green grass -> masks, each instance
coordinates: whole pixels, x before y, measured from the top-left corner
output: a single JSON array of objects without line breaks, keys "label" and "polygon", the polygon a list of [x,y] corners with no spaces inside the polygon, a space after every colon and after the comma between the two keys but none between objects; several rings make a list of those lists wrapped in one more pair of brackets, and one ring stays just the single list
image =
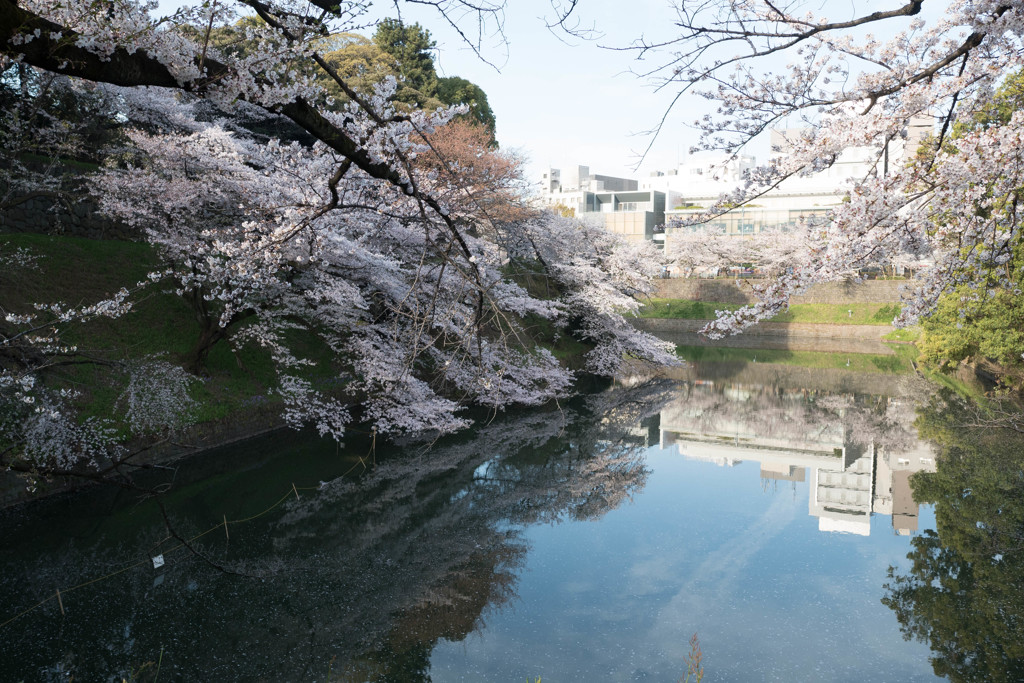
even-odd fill
[{"label": "green grass", "polygon": [[687,361],[701,363],[758,363],[784,365],[826,369],[839,369],[857,372],[900,374],[912,372],[913,367],[907,355],[894,348],[895,355],[867,354],[848,354],[800,351],[686,346],[678,346],[676,354]]},{"label": "green grass", "polygon": [[796,304],[791,306],[789,310],[772,319],[777,322],[842,324],[867,325],[890,325],[895,316],[899,313],[899,306],[895,304],[873,303],[852,303],[848,304]]},{"label": "green grass", "polygon": [[[874,325],[888,325],[899,312],[898,304],[872,303],[852,303],[850,304],[794,304],[785,312],[769,320],[775,322]],[[713,319],[719,310],[731,311],[739,309],[742,305],[719,302],[706,302],[678,299],[657,299],[652,299],[641,308],[638,316],[644,318],[695,319]]]},{"label": "green grass", "polygon": [[922,330],[920,326],[914,326],[906,328],[898,328],[882,336],[882,341],[913,343],[919,341],[922,335]]},{"label": "green grass", "polygon": [[[118,415],[117,400],[124,388],[124,375],[111,371],[110,363],[156,356],[176,363],[195,345],[200,328],[189,305],[173,291],[173,283],[150,285],[133,298],[134,310],[118,319],[99,318],[87,322],[62,326],[60,336],[65,344],[77,346],[82,356],[102,363],[65,366],[50,372],[47,382],[56,387],[70,387],[81,391],[80,406],[83,417]],[[39,256],[35,268],[0,274],[2,305],[11,312],[32,313],[31,303],[62,303],[77,307],[105,299],[122,287],[130,288],[161,266],[159,255],[149,244],[29,234],[0,235],[0,251],[22,247]],[[199,422],[217,421],[238,412],[253,410],[255,396],[262,407],[280,402],[266,392],[277,381],[270,353],[258,346],[242,345],[236,352],[223,342],[211,348],[202,381],[194,384],[192,395],[198,405],[193,417]],[[298,331],[291,333],[293,347],[318,363],[306,375],[311,381],[324,383],[336,375],[329,351],[314,333]]]},{"label": "green grass", "polygon": [[741,305],[716,302],[706,302],[678,299],[664,299],[652,298],[642,306],[637,315],[642,318],[693,319],[712,319],[716,317],[716,312],[720,310],[731,311],[738,309]]},{"label": "green grass", "polygon": [[[70,365],[48,371],[46,382],[54,388],[73,388],[81,392],[79,407],[83,418],[119,415],[118,399],[125,389],[125,374],[112,369],[121,362],[155,356],[173,363],[181,362],[199,338],[200,326],[189,304],[174,292],[173,282],[151,284],[132,297],[134,309],[117,319],[98,318],[84,323],[62,325],[60,332],[61,343],[77,346],[82,356],[101,361],[97,364]],[[108,298],[122,287],[132,289],[151,272],[163,268],[158,252],[149,244],[30,234],[0,234],[0,253],[24,247],[37,257],[36,267],[0,270],[0,306],[12,313],[35,313],[32,303],[57,303],[78,308]],[[222,341],[211,348],[201,381],[193,384],[192,396],[197,405],[192,417],[199,423],[217,421],[257,409],[270,411],[280,404],[279,398],[266,392],[278,382],[270,352],[256,345],[242,345],[235,350]],[[286,333],[287,345],[299,356],[316,363],[299,373],[325,393],[338,393],[342,364],[315,331],[295,330]],[[549,349],[564,366],[574,369],[583,368],[583,355],[593,347],[565,334],[558,335],[551,321],[531,315],[526,322],[530,341]],[[530,283],[537,289],[543,289],[543,281]]]},{"label": "green grass", "polygon": [[532,313],[524,318],[524,330],[531,342],[547,349],[560,363],[564,367],[574,370],[581,370],[585,365],[585,354],[592,349],[593,345],[579,341],[569,334],[558,331],[552,321]]}]

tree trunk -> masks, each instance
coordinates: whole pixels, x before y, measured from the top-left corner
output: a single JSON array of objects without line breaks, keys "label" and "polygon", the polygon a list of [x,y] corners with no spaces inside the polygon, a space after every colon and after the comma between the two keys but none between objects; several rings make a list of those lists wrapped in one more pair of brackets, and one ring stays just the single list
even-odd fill
[{"label": "tree trunk", "polygon": [[185,354],[183,358],[185,370],[194,375],[201,375],[205,374],[206,361],[210,350],[216,343],[228,337],[225,329],[212,325],[203,327],[193,348]]},{"label": "tree trunk", "polygon": [[255,310],[251,308],[236,312],[227,322],[226,326],[220,327],[220,315],[210,312],[202,288],[190,290],[185,296],[192,307],[200,327],[199,337],[191,350],[183,354],[183,366],[186,371],[197,376],[205,374],[205,367],[210,350],[219,342],[228,339],[231,329],[240,322],[255,314]]}]

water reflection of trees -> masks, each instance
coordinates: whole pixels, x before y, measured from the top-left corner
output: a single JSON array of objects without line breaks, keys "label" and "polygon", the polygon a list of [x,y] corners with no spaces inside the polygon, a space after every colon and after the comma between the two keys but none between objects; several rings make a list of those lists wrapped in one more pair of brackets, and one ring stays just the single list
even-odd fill
[{"label": "water reflection of trees", "polygon": [[[515,599],[515,584],[527,550],[521,531],[529,523],[598,518],[643,488],[648,474],[643,458],[644,436],[634,427],[647,413],[656,412],[670,395],[665,384],[604,392],[572,403],[560,410],[538,411],[497,420],[471,434],[451,438],[428,447],[406,443],[399,453],[378,449],[376,465],[356,479],[339,478],[245,527],[232,528],[230,543],[220,533],[202,538],[203,550],[244,577],[221,574],[196,559],[184,560],[160,574],[143,568],[79,591],[64,621],[54,607],[32,613],[6,628],[0,643],[0,660],[19,663],[15,680],[66,680],[69,671],[82,681],[128,676],[132,669],[164,652],[161,678],[197,680],[297,680],[325,676],[329,665],[338,680],[429,680],[429,656],[438,639],[461,640],[480,626],[489,613]],[[100,544],[5,560],[0,575],[0,603],[21,606],[31,597],[104,574],[124,558],[124,551]],[[131,553],[144,556],[159,530],[149,530],[133,541]],[[231,479],[210,485],[232,488]]]},{"label": "water reflection of trees", "polygon": [[933,650],[932,664],[936,673],[955,681],[1024,681],[1024,434],[983,425],[970,426],[977,414],[964,404],[947,396],[922,411],[919,424],[923,437],[934,439],[940,449],[936,473],[918,473],[912,481],[917,501],[935,503],[937,533],[928,531],[912,540],[911,569],[902,572],[891,567],[883,603],[895,611],[905,637],[927,642]]}]

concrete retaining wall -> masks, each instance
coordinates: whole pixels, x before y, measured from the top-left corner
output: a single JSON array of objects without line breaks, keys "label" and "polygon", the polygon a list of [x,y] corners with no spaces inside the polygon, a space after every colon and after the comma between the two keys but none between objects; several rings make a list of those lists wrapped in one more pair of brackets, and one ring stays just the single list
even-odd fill
[{"label": "concrete retaining wall", "polygon": [[[719,279],[673,278],[656,280],[656,297],[740,304],[753,303],[756,299],[752,289],[767,282],[760,279]],[[900,288],[908,285],[907,281],[869,280],[859,283],[840,282],[816,284],[803,293],[792,298],[792,304],[896,303],[900,301]]]}]

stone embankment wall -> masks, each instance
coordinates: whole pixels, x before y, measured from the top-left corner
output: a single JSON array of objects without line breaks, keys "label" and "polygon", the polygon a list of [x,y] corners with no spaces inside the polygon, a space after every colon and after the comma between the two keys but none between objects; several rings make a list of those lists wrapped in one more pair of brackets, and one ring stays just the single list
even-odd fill
[{"label": "stone embankment wall", "polygon": [[[739,304],[753,303],[755,299],[752,288],[766,281],[757,279],[719,279],[673,278],[656,280],[655,297]],[[900,288],[908,285],[907,281],[869,280],[859,283],[840,282],[816,284],[803,293],[792,298],[791,303],[796,304],[896,303],[900,301]]]},{"label": "stone embankment wall", "polygon": [[[744,385],[775,386],[783,389],[821,391],[832,393],[880,395],[898,398],[917,398],[928,395],[936,389],[933,385],[916,373],[902,374],[863,372],[832,368],[812,368],[796,366],[783,366],[766,363],[736,363],[730,366],[729,383]],[[629,367],[615,379],[628,385],[651,378],[665,378],[692,382],[697,381],[722,381],[722,364],[711,364],[710,368],[700,363],[689,363],[683,366],[664,368],[652,368],[638,364]]]}]

